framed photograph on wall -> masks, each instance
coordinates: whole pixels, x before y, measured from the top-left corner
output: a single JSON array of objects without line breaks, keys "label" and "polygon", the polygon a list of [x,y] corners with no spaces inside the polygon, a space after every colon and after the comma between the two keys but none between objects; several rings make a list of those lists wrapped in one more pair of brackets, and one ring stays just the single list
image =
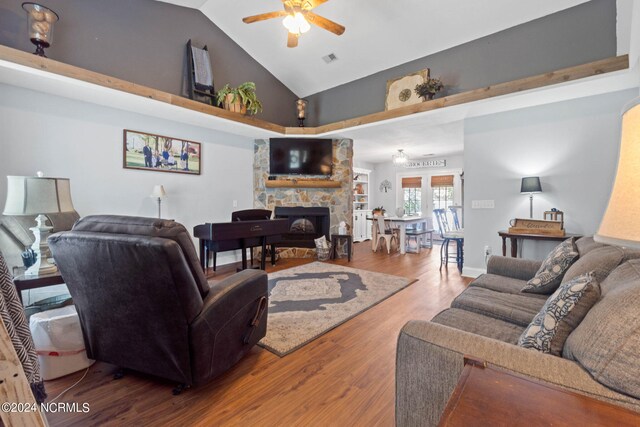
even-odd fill
[{"label": "framed photograph on wall", "polygon": [[199,175],[201,171],[201,143],[143,132],[125,129],[123,133],[123,168],[189,174]]}]

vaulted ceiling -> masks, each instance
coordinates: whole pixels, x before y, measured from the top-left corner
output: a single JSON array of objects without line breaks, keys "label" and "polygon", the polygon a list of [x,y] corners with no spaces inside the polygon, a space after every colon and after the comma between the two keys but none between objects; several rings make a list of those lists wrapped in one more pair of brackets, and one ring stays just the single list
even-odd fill
[{"label": "vaulted ceiling", "polygon": [[[370,75],[382,70],[465,43],[470,41],[562,10],[583,3],[588,0],[493,0],[489,1],[467,0],[330,0],[314,9],[316,13],[345,26],[347,31],[340,37],[317,27],[300,36],[298,48],[286,48],[287,33],[281,18],[250,24],[242,23],[242,17],[283,9],[281,0],[159,0],[182,6],[199,9],[215,24],[297,95],[303,97]],[[339,59],[329,64],[324,63],[322,57],[332,53]]]}]

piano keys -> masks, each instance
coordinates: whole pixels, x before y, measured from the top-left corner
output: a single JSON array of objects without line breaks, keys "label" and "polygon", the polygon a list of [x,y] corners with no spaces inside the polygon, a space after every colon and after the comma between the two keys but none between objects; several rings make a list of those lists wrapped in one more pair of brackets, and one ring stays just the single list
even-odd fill
[{"label": "piano keys", "polygon": [[247,269],[246,249],[250,247],[261,246],[262,250],[260,268],[264,270],[266,266],[266,245],[272,245],[272,264],[275,264],[274,245],[281,240],[281,235],[289,231],[289,221],[285,219],[239,221],[220,223],[206,223],[194,227],[194,236],[199,239],[200,262],[203,269],[208,268],[209,252],[219,252],[235,250],[242,250],[242,269]]}]

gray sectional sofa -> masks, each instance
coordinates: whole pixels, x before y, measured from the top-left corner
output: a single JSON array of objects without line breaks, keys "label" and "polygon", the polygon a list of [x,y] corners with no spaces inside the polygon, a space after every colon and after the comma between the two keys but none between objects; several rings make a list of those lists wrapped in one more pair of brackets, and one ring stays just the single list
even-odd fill
[{"label": "gray sectional sofa", "polygon": [[398,426],[429,426],[437,424],[463,369],[463,355],[485,360],[489,364],[640,412],[640,252],[597,243],[591,238],[584,237],[576,242],[580,258],[564,273],[563,282],[593,270],[601,287],[601,297],[564,343],[562,358],[517,346],[518,338],[545,303],[549,296],[520,292],[526,282],[534,276],[542,262],[514,258],[490,257],[487,267],[487,273],[478,277],[453,302],[450,307],[429,321],[410,321],[402,329],[398,340],[396,370],[396,421]]}]

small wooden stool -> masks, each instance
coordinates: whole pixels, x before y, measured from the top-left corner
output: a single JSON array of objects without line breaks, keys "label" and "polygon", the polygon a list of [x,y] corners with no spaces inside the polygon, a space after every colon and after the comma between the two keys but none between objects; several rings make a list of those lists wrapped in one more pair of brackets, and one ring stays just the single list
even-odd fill
[{"label": "small wooden stool", "polygon": [[348,234],[332,234],[331,237],[332,248],[331,249],[331,259],[337,259],[337,246],[340,241],[346,241],[348,261],[351,262],[352,252],[352,235]]}]

